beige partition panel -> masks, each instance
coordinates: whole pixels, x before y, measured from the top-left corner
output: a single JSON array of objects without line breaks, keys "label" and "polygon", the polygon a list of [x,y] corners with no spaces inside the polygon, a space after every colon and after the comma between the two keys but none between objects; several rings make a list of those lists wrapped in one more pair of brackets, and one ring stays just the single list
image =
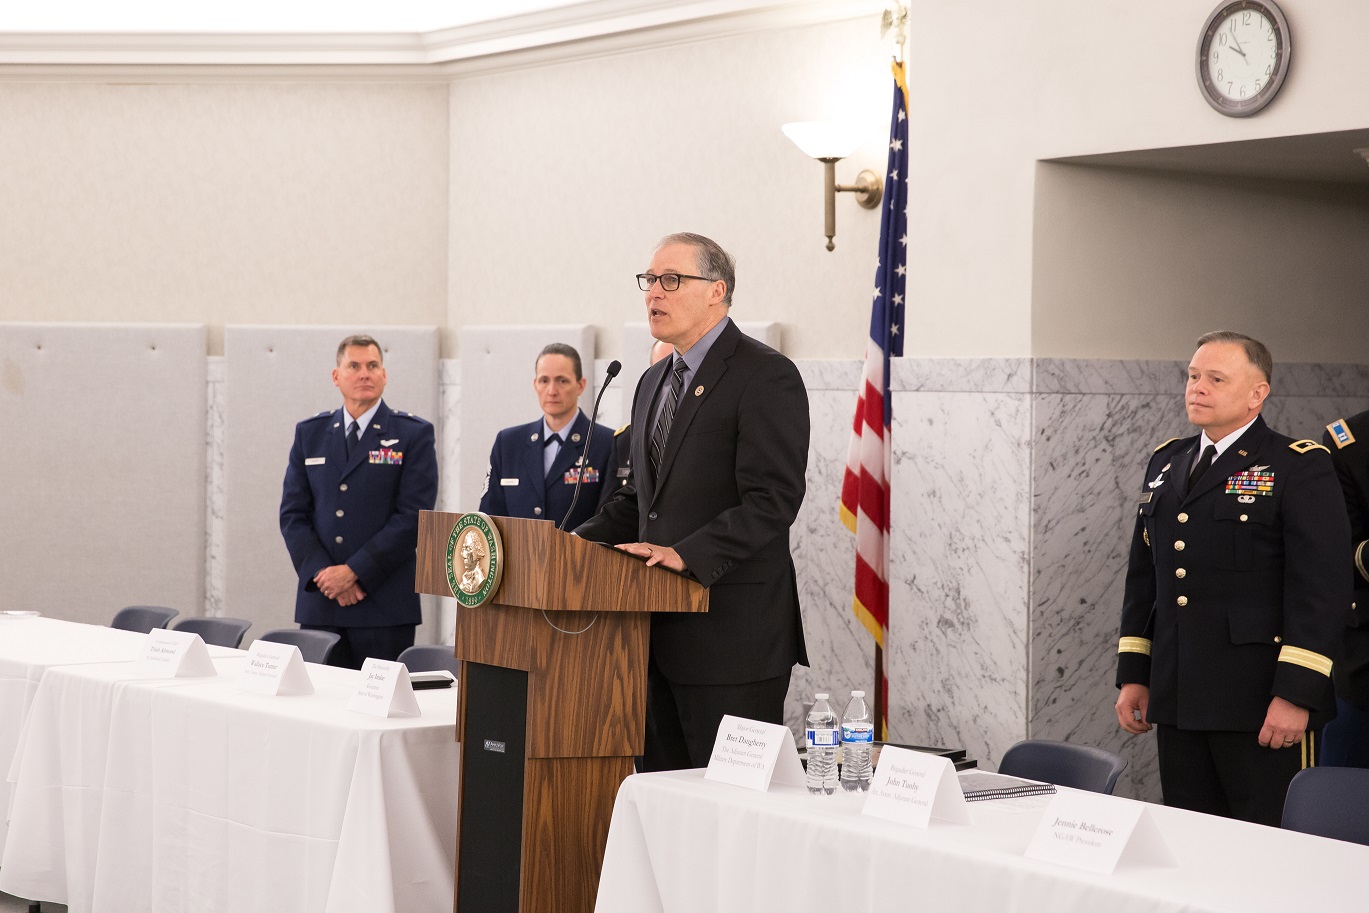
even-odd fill
[{"label": "beige partition panel", "polygon": [[[296,578],[279,529],[279,510],[285,470],[296,423],[318,412],[341,407],[341,398],[331,379],[338,342],[352,333],[370,333],[384,347],[387,384],[383,399],[391,408],[411,412],[439,425],[438,332],[436,327],[229,326],[225,328],[225,576],[224,614],[253,620],[247,640],[271,628],[292,627]],[[428,642],[436,617],[436,601],[424,596],[425,627],[418,634],[418,643]]]},{"label": "beige partition panel", "polygon": [[203,326],[0,323],[0,425],[5,439],[0,454],[0,562],[6,586],[0,609],[34,609],[57,618],[106,624],[118,608],[130,604],[164,604],[187,614],[202,614],[204,591],[206,436],[206,332]]},{"label": "beige partition panel", "polygon": [[590,415],[598,378],[592,377],[595,360],[594,328],[584,324],[569,325],[471,326],[462,329],[460,371],[461,383],[460,410],[462,448],[460,496],[456,510],[469,511],[477,509],[489,463],[489,457],[496,433],[506,427],[536,420],[541,414],[533,387],[534,370],[537,353],[548,343],[559,342],[574,346],[581,356],[583,370],[590,379],[581,400],[581,410]]}]

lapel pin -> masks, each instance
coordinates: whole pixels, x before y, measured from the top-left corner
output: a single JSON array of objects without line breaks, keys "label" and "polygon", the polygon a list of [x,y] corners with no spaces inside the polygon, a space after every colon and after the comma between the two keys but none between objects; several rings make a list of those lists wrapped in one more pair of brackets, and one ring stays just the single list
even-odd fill
[{"label": "lapel pin", "polygon": [[571,441],[575,443],[579,442],[581,438],[581,434],[575,433],[571,435]]},{"label": "lapel pin", "polygon": [[1247,451],[1243,450],[1238,450],[1238,454],[1243,457],[1248,456],[1248,455]]},{"label": "lapel pin", "polygon": [[530,440],[534,442],[537,441],[539,437],[538,433],[533,433],[531,436]]},{"label": "lapel pin", "polygon": [[700,396],[704,393],[704,389],[705,389],[703,385],[700,385],[695,388],[694,393],[696,397]]},{"label": "lapel pin", "polygon": [[339,422],[335,422],[333,427],[335,428],[340,427],[340,423]]},{"label": "lapel pin", "polygon": [[381,426],[378,424],[374,424],[373,423],[372,428],[376,430],[380,430]]}]

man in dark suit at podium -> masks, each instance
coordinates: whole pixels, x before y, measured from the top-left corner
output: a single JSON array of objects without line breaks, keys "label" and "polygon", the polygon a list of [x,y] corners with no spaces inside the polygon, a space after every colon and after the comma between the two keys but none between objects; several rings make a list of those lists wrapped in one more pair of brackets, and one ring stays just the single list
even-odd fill
[{"label": "man in dark suit at podium", "polygon": [[575,531],[584,538],[611,543],[651,564],[678,571],[709,587],[709,612],[698,615],[659,614],[652,617],[644,770],[664,770],[706,766],[723,714],[781,724],[792,665],[807,661],[789,533],[803,499],[810,426],[807,393],[796,366],[782,354],[741,333],[728,316],[735,284],[733,259],[711,239],[682,232],[658,243],[646,272],[638,275],[653,336],[674,346],[674,355],[649,368],[637,384],[632,411],[630,478],[596,516]]},{"label": "man in dark suit at podium", "polygon": [[280,528],[298,576],[295,619],[301,626],[335,632],[343,637],[329,660],[332,665],[359,668],[367,657],[391,660],[414,641],[415,626],[422,621],[419,599],[414,589],[418,512],[435,507],[438,479],[433,425],[415,415],[391,410],[381,399],[387,379],[380,345],[370,336],[351,336],[339,345],[333,379],[344,399],[343,407],[299,422],[285,475],[280,513]]},{"label": "man in dark suit at podium", "polygon": [[[552,343],[543,348],[535,361],[534,387],[543,416],[530,423],[500,430],[492,447],[484,492],[479,503],[479,511],[492,515],[544,520],[560,524],[575,500],[574,512],[563,528],[570,529],[591,517],[615,481],[613,433],[610,427],[596,424],[592,443],[589,439],[591,422],[577,405],[586,386],[579,351],[565,343]],[[578,480],[579,498],[574,500]]]}]

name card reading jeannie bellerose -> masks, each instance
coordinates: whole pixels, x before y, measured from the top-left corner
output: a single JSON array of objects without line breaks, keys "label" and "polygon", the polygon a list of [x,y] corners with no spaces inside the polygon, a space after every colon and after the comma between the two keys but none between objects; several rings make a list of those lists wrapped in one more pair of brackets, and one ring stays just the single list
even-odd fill
[{"label": "name card reading jeannie bellerose", "polygon": [[250,647],[243,670],[238,679],[237,684],[240,690],[269,695],[310,694],[315,691],[298,648],[294,645],[257,640]]},{"label": "name card reading jeannie bellerose", "polygon": [[1039,826],[1026,852],[1026,857],[1109,875],[1123,858],[1127,864],[1173,866],[1176,860],[1143,803],[1090,792],[1068,790],[1058,793],[1046,808]]},{"label": "name card reading jeannie bellerose", "polygon": [[349,700],[347,710],[383,717],[396,716],[420,716],[420,710],[412,688],[407,667],[399,662],[368,658],[364,662],[359,674],[360,681],[357,689]]},{"label": "name card reading jeannie bellerose", "polygon": [[765,792],[771,782],[798,787],[804,786],[804,775],[792,734],[786,726],[749,720],[729,715],[722,718],[705,776],[707,779]]},{"label": "name card reading jeannie bellerose", "polygon": [[951,760],[941,756],[887,745],[881,751],[878,765],[873,776],[862,814],[921,828],[928,827],[932,818],[960,824],[973,823]]},{"label": "name card reading jeannie bellerose", "polygon": [[154,628],[148,635],[137,661],[137,671],[139,675],[151,678],[208,677],[216,676],[217,672],[199,635],[181,631]]}]

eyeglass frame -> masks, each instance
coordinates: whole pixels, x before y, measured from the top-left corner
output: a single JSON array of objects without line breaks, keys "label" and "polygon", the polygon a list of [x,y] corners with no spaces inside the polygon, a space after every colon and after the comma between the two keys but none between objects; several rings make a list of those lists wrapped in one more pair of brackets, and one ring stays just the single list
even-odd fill
[{"label": "eyeglass frame", "polygon": [[[636,274],[640,291],[650,291],[659,281],[663,291],[672,292],[678,290],[680,280],[690,279],[713,282],[719,280],[701,276],[673,273],[668,273],[657,275],[646,273]],[[663,280],[673,277],[676,281],[675,288],[667,288]],[[648,283],[643,286],[643,282]]]}]

